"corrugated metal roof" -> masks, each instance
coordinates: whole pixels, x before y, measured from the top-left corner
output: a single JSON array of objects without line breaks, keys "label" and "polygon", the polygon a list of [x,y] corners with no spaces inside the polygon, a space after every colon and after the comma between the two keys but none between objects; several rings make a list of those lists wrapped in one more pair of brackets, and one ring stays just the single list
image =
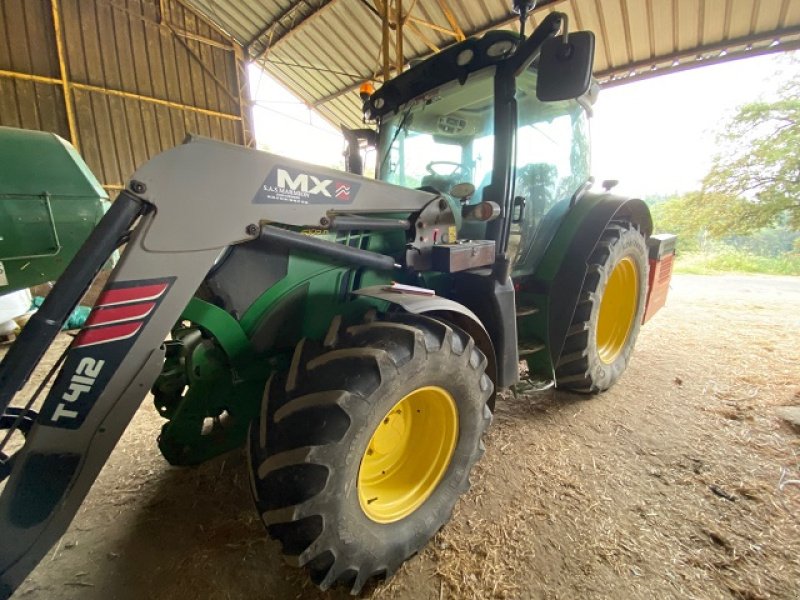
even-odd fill
[{"label": "corrugated metal roof", "polygon": [[[602,84],[609,85],[731,58],[800,47],[800,3],[796,0],[541,0],[531,17],[532,27],[554,9],[567,13],[572,29],[591,29],[598,38],[594,72]],[[361,81],[373,79],[379,70],[381,31],[379,15],[380,0],[182,0],[210,18],[237,41],[275,77],[332,123],[356,126],[361,122],[360,103],[356,90]],[[517,28],[510,0],[403,0],[404,10],[412,9],[404,30],[404,55],[406,62],[429,55],[432,47],[443,48],[457,41],[458,28],[468,37],[492,28]]]}]

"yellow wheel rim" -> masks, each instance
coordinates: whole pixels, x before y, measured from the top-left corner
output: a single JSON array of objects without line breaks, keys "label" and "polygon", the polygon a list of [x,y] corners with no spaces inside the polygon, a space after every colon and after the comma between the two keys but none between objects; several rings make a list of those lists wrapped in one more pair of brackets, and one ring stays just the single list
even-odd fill
[{"label": "yellow wheel rim", "polygon": [[638,305],[639,284],[637,268],[632,258],[624,257],[614,268],[609,278],[601,300],[597,324],[596,335],[597,347],[600,359],[607,364],[613,363],[623,350],[633,327]]},{"label": "yellow wheel rim", "polygon": [[370,519],[379,523],[391,523],[406,517],[422,505],[435,490],[449,466],[458,439],[458,413],[454,399],[446,390],[435,386],[426,386],[409,393],[386,414],[374,432],[361,461],[358,476],[358,494],[361,508]]}]

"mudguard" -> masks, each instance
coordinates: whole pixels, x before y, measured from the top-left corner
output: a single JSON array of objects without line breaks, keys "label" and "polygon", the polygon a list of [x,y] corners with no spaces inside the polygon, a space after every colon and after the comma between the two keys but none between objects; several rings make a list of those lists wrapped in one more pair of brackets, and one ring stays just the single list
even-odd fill
[{"label": "mudguard", "polygon": [[475,314],[466,307],[452,300],[440,296],[409,293],[398,293],[386,290],[384,286],[370,286],[353,292],[357,295],[367,296],[400,306],[406,311],[415,314],[422,314],[434,312],[454,312],[470,318],[473,322],[485,331],[483,325]]},{"label": "mudguard", "polygon": [[[427,315],[442,319],[461,328],[471,336],[478,347],[486,356],[489,362],[486,371],[493,382],[497,383],[497,358],[492,340],[484,325],[476,314],[465,306],[453,300],[440,296],[434,296],[398,293],[389,291],[382,286],[370,286],[353,292],[357,295],[378,299],[397,306],[408,313]],[[493,411],[497,384],[488,403]]]}]

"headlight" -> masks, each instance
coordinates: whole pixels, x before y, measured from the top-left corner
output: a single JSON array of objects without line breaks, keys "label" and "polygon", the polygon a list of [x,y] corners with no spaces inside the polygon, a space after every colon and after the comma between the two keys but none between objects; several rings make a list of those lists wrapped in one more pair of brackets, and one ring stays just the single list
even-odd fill
[{"label": "headlight", "polygon": [[514,42],[510,40],[503,40],[494,43],[488,47],[487,51],[487,55],[490,57],[495,58],[507,55],[515,48]]},{"label": "headlight", "polygon": [[468,65],[474,58],[474,52],[471,48],[466,48],[459,53],[456,58],[456,64],[461,67]]}]

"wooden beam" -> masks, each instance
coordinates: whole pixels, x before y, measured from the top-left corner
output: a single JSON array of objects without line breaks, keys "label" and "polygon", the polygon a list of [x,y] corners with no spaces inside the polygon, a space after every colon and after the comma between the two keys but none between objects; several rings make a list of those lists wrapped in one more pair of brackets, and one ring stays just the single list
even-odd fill
[{"label": "wooden beam", "polygon": [[[59,9],[59,0],[51,0],[56,47],[61,78],[49,77],[14,71],[0,69],[0,77],[15,79],[58,86],[62,87],[69,131],[70,141],[75,148],[79,150],[79,142],[74,110],[74,95],[73,90],[78,90],[108,95],[160,105],[175,109],[227,120],[240,120],[244,122],[243,115],[235,115],[125,91],[70,81],[65,51],[61,17]],[[165,20],[162,24],[152,23],[162,27],[176,35],[181,35],[172,28]],[[195,60],[201,63],[201,67],[205,67],[200,60],[182,41],[178,40]],[[217,84],[223,86],[222,82],[210,74]],[[241,85],[238,100],[243,100]],[[240,48],[237,43],[227,50]],[[235,99],[227,88],[223,88],[230,96]]]},{"label": "wooden beam", "polygon": [[240,45],[238,41],[232,36],[223,30],[221,26],[212,19],[196,6],[194,4],[190,5],[186,0],[169,0],[178,4],[193,14],[221,36],[229,40],[233,44]]},{"label": "wooden beam", "polygon": [[[110,9],[125,13],[129,18],[139,20],[147,26],[159,28],[165,32],[170,33],[230,52],[233,51],[233,47],[239,45],[220,30],[218,25],[211,24],[209,26],[227,41],[221,41],[209,38],[193,32],[188,31],[175,25],[169,25],[170,18],[166,0],[159,0],[158,17],[155,21],[145,15],[107,0],[94,0],[107,5]],[[185,7],[183,8],[204,24],[208,24],[206,19],[193,9]]]},{"label": "wooden beam", "polygon": [[288,38],[307,25],[316,18],[328,8],[340,0],[321,0],[320,4],[314,9],[300,18],[293,27],[289,28],[283,33],[274,38],[269,45],[268,49],[273,48],[282,43]]},{"label": "wooden beam", "polygon": [[239,99],[231,93],[226,82],[221,81],[213,71],[208,66],[203,59],[194,52],[189,46],[175,31],[172,25],[165,21],[164,24],[170,32],[174,35],[177,42],[187,53],[191,62],[192,58],[198,65],[217,85],[222,92],[230,98],[231,102],[238,103]]},{"label": "wooden beam", "polygon": [[403,38],[404,20],[402,6],[402,0],[395,0],[395,66],[397,74],[403,73],[404,61]]},{"label": "wooden beam", "polygon": [[252,126],[253,122],[252,107],[249,84],[248,63],[244,49],[241,46],[235,45],[235,68],[237,80],[240,116],[241,118],[240,123],[243,145],[250,148],[255,148],[256,144],[255,135]]},{"label": "wooden beam", "polygon": [[70,141],[77,151],[80,151],[75,114],[66,60],[62,28],[62,24],[59,7],[59,0],[50,0],[58,61],[60,73],[60,83],[62,88]]},{"label": "wooden beam", "polygon": [[[303,4],[307,4],[305,0],[299,0],[291,4],[273,20],[265,25],[254,37],[244,44],[245,53],[250,57],[253,45],[259,41],[274,28],[279,25],[286,27],[281,22],[289,16]],[[254,56],[254,60],[258,60],[266,53],[266,49]],[[268,48],[271,44],[271,37],[264,48]]]},{"label": "wooden beam", "polygon": [[404,26],[408,19],[412,11],[413,11],[417,4],[418,0],[412,0],[411,6],[408,9],[402,21]]},{"label": "wooden beam", "polygon": [[466,39],[463,31],[459,26],[455,17],[447,1],[448,0],[438,0],[438,4],[445,16],[452,29],[452,31],[458,41],[462,41]]},{"label": "wooden beam", "polygon": [[605,15],[604,15],[600,0],[594,0],[600,28],[600,36],[602,40],[603,51],[608,67],[613,67],[613,62],[610,50],[610,43],[611,43],[606,26]]},{"label": "wooden beam", "polygon": [[233,52],[235,47],[240,47],[237,43],[221,42],[186,30],[173,25],[168,27],[163,25],[163,29],[170,31],[174,35],[188,39],[229,52]]},{"label": "wooden beam", "polygon": [[2,77],[47,84],[56,85],[62,85],[62,80],[60,79],[42,76],[19,72],[0,69],[0,77]]},{"label": "wooden beam", "polygon": [[409,22],[404,26],[408,28],[409,33],[414,35],[434,53],[438,53],[440,50],[414,23]]},{"label": "wooden beam", "polygon": [[390,76],[390,67],[389,44],[390,29],[389,22],[390,10],[389,6],[390,0],[385,0],[381,6],[381,44],[382,66],[382,77],[384,82],[388,80]]},{"label": "wooden beam", "polygon": [[[407,13],[404,19],[409,32],[417,36],[434,52],[438,52],[442,49],[435,46],[416,25],[419,21],[428,26],[432,24],[412,16]],[[313,102],[311,108],[316,108],[356,89],[360,86],[361,80],[334,91]],[[490,23],[483,31],[503,26],[518,20],[518,15],[511,13],[507,17]],[[567,0],[546,0],[537,6],[536,10],[567,1]],[[382,0],[373,0],[377,9],[374,13],[379,17],[383,6]],[[423,53],[410,58],[406,63],[429,56],[431,53]],[[433,29],[439,30],[444,33],[455,36],[455,32],[433,25]],[[363,77],[364,81],[373,78],[376,74],[368,74]]]},{"label": "wooden beam", "polygon": [[414,16],[409,16],[408,21],[428,28],[453,37],[457,39],[459,35],[454,31],[447,28]]},{"label": "wooden beam", "polygon": [[[119,90],[75,82],[70,82],[69,87],[73,89],[108,95],[157,104],[184,111],[195,112],[209,116],[230,120],[240,120],[241,116],[221,112],[162,99]],[[0,70],[0,77],[15,79],[40,83],[62,86],[64,82],[60,79],[13,71]]]},{"label": "wooden beam", "polygon": [[212,110],[184,104],[176,102],[129,92],[81,83],[71,82],[70,87],[74,89],[124,98],[166,106],[175,109],[192,112],[218,118],[237,121],[241,119],[241,116]]}]

